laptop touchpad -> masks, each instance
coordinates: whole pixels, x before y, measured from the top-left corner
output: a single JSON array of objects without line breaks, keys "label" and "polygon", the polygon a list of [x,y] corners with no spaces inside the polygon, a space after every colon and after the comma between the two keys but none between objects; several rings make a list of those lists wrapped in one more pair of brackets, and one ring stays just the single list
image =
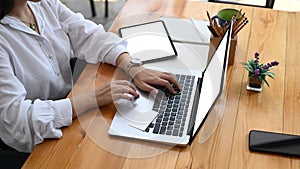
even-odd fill
[{"label": "laptop touchpad", "polygon": [[154,119],[157,116],[158,112],[152,111],[153,103],[154,103],[153,98],[151,100],[150,94],[140,93],[140,98],[137,99],[133,102],[123,99],[121,99],[117,105],[117,113],[119,113],[122,117],[128,121],[128,125],[129,125],[136,128],[141,130],[145,130]]}]

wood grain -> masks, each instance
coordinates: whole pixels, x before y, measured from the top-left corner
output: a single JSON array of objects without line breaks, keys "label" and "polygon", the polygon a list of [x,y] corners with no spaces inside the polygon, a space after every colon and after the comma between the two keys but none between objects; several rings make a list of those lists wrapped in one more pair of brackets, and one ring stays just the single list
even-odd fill
[{"label": "wood grain", "polygon": [[[260,8],[194,1],[174,0],[128,0],[109,30],[116,33],[120,27],[156,20],[161,16],[169,16],[207,20],[206,11],[213,15],[223,8],[243,9],[250,22],[238,35],[234,64],[228,67],[225,90],[208,116],[192,145],[187,147],[173,147],[142,141],[110,137],[107,132],[110,123],[116,110],[113,104],[95,110],[91,110],[73,121],[72,126],[63,129],[64,137],[59,140],[47,140],[36,147],[25,164],[23,168],[102,168],[109,169],[160,168],[164,169],[171,168],[207,168],[220,169],[229,168],[233,169],[242,168],[278,168],[293,169],[300,168],[300,160],[296,158],[252,152],[248,148],[248,132],[253,129],[300,134],[300,116],[298,112],[300,108],[299,90],[300,78],[298,74],[300,51],[300,38],[298,34],[300,19],[300,13],[284,12]],[[270,87],[265,86],[261,93],[246,91],[247,73],[240,63],[244,62],[253,57],[255,52],[259,52],[262,63],[277,60],[281,63],[273,70],[277,75],[274,80],[269,78]],[[104,64],[88,65],[75,85],[69,97],[91,90],[96,86],[102,85],[112,79],[125,78],[122,72],[118,72],[113,66]]]},{"label": "wood grain", "polygon": [[177,17],[181,16],[183,10],[185,6],[186,1],[184,0],[153,0],[149,1],[141,0],[143,1],[137,0],[131,0],[126,3],[126,4],[122,9],[119,14],[114,21],[110,31],[117,33],[118,33],[118,29],[121,27],[132,25],[139,23],[143,23],[153,21],[158,19],[159,17],[164,16],[172,16]]},{"label": "wood grain", "polygon": [[[300,108],[300,77],[298,71],[300,64],[299,60],[300,52],[300,37],[296,35],[300,26],[296,23],[300,21],[300,13],[289,13],[287,18],[288,22],[287,27],[287,35],[286,64],[285,76],[286,78],[285,82],[284,95],[284,107],[283,109],[284,113],[284,117],[283,133],[287,133],[300,135],[300,116],[299,112]],[[290,164],[290,168],[300,168],[300,160],[296,159],[292,159]]]},{"label": "wood grain", "polygon": [[[198,19],[208,19],[205,13],[198,11],[208,11],[213,16],[218,11],[223,8],[229,8],[242,9],[246,14],[250,21],[250,24],[241,31],[238,36],[238,41],[235,56],[235,61],[234,66],[228,67],[227,76],[226,89],[218,102],[208,116],[198,136],[192,146],[192,155],[193,159],[192,168],[226,168],[230,163],[230,158],[229,154],[231,153],[232,143],[236,121],[236,115],[238,111],[239,100],[241,93],[241,85],[243,78],[242,69],[239,65],[239,63],[245,60],[247,53],[251,23],[253,12],[253,8],[235,6],[233,5],[220,5],[222,4],[213,5],[206,3],[199,3],[195,2],[193,3],[189,3],[184,13],[185,17],[195,16]],[[208,136],[204,136],[205,132]]]},{"label": "wood grain", "polygon": [[[265,9],[263,10],[254,10],[252,21],[251,34],[249,42],[249,48],[247,54],[247,60],[253,57],[256,51],[260,53],[261,63],[264,63],[275,60],[279,60],[282,64],[274,70],[278,75],[275,81],[269,79],[270,85],[271,87],[264,86],[263,92],[258,93],[247,91],[243,86],[237,117],[237,122],[235,130],[232,151],[231,153],[230,168],[279,168],[289,168],[289,158],[285,158],[273,155],[267,155],[260,153],[254,153],[249,151],[248,146],[248,134],[251,129],[274,131],[281,132],[283,127],[284,82],[286,52],[286,39],[287,31],[286,27],[287,23],[287,13]],[[247,79],[247,72],[244,70],[244,78],[243,82],[245,87]],[[245,160],[240,160],[241,157]]]}]

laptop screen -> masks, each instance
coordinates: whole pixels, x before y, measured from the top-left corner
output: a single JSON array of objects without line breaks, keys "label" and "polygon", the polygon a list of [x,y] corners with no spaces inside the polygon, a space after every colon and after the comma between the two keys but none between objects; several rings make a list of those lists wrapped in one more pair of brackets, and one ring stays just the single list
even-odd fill
[{"label": "laptop screen", "polygon": [[230,34],[231,29],[228,29],[226,33],[224,35],[219,45],[209,63],[207,68],[206,69],[204,74],[201,88],[197,114],[196,116],[193,133],[192,136],[194,136],[201,125],[204,119],[214,103],[223,90],[226,79],[226,74],[228,57],[229,53],[230,41],[228,40],[231,35]]}]

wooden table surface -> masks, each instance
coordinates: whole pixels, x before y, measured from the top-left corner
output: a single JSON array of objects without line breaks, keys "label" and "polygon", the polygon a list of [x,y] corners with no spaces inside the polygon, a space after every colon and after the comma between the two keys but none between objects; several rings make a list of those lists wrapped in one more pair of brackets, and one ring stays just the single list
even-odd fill
[{"label": "wooden table surface", "polygon": [[[226,87],[221,97],[208,116],[203,126],[191,146],[185,147],[167,147],[153,143],[112,138],[107,134],[109,125],[116,110],[113,103],[98,110],[93,110],[74,120],[72,125],[63,129],[63,139],[49,139],[35,148],[23,168],[92,168],[114,169],[125,168],[131,169],[136,168],[150,169],[185,168],[217,168],[221,169],[228,168],[235,169],[248,168],[263,169],[267,168],[280,169],[300,168],[300,162],[298,158],[250,152],[248,148],[248,135],[250,130],[254,129],[295,134],[300,134],[300,77],[296,69],[300,67],[300,36],[298,35],[300,19],[300,13],[286,12],[260,8],[242,6],[226,5],[204,2],[177,0],[128,0],[112,26],[111,31],[116,32],[119,27],[154,20],[163,15],[186,18],[192,17],[201,20],[207,20],[206,11],[212,14],[225,7],[233,7],[237,9],[243,9],[250,22],[238,35],[237,45],[234,65],[228,67],[226,83]],[[281,63],[273,70],[277,75],[274,80],[269,79],[270,87],[264,86],[263,91],[259,93],[246,91],[247,73],[240,63],[252,58],[255,52],[259,52],[262,63],[277,60]],[[113,66],[102,64],[87,66],[72,90],[72,94],[76,95],[89,90],[96,85],[101,85],[107,81],[120,77],[122,73],[118,73]]]}]

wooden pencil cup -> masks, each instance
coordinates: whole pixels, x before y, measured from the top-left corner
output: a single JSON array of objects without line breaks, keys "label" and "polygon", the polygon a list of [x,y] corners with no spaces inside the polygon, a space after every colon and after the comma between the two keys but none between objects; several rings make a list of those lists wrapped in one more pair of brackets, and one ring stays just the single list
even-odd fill
[{"label": "wooden pencil cup", "polygon": [[[236,36],[233,38],[231,38],[231,43],[230,48],[228,61],[228,65],[233,65],[234,63],[235,52],[236,50],[237,40]],[[213,55],[214,54],[217,47],[221,40],[221,37],[211,37],[210,40],[210,44],[208,57],[209,61]]]}]

